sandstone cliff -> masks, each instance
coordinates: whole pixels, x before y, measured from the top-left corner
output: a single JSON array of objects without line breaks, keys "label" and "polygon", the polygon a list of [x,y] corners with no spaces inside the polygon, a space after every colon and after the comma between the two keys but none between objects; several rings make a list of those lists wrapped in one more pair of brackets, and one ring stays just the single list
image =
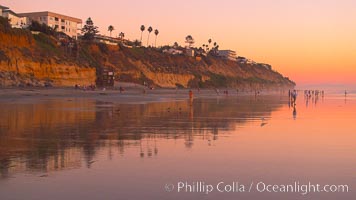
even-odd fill
[{"label": "sandstone cliff", "polygon": [[101,77],[103,68],[115,71],[115,80],[140,83],[147,82],[148,84],[160,87],[225,87],[248,88],[293,87],[294,83],[277,72],[258,64],[243,64],[211,56],[203,57],[200,61],[195,58],[182,55],[171,55],[163,53],[160,49],[152,48],[128,48],[104,44],[62,40],[42,33],[34,34],[26,30],[12,29],[0,24],[0,86],[24,86],[28,85],[35,86],[47,85],[60,86],[72,86],[76,84],[86,85],[93,84]]},{"label": "sandstone cliff", "polygon": [[96,72],[95,68],[87,66],[81,66],[67,58],[60,47],[56,45],[56,40],[43,34],[36,35],[32,35],[30,31],[17,29],[12,29],[6,26],[0,26],[0,86],[42,86],[48,84],[56,86],[72,86],[75,84],[90,84],[95,83],[96,77]]}]

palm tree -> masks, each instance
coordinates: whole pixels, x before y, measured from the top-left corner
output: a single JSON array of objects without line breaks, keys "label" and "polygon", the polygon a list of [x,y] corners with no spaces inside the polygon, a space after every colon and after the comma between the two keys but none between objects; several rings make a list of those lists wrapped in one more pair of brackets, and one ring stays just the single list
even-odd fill
[{"label": "palm tree", "polygon": [[110,38],[112,33],[112,32],[114,29],[114,28],[111,24],[108,28],[108,30],[110,33]]},{"label": "palm tree", "polygon": [[142,24],[140,28],[141,32],[141,40],[140,41],[142,45],[142,36],[144,29],[145,31],[145,26],[143,25]]},{"label": "palm tree", "polygon": [[147,48],[149,45],[149,40],[150,34],[153,30],[154,29],[150,26],[147,30],[149,32],[148,37],[147,44]]},{"label": "palm tree", "polygon": [[209,45],[211,44],[212,40],[213,39],[209,39],[208,41]]},{"label": "palm tree", "polygon": [[155,29],[154,33],[155,35],[155,46],[156,48],[156,43],[157,37],[159,33],[158,29]]},{"label": "palm tree", "polygon": [[217,45],[216,41],[215,43],[214,41],[214,47],[218,46]]}]

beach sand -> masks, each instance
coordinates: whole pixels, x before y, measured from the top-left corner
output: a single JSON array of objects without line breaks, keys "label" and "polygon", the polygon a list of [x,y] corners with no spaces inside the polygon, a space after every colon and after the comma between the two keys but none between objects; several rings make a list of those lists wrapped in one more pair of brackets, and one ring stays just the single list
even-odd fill
[{"label": "beach sand", "polygon": [[[172,101],[176,101],[189,99],[189,93],[190,89],[166,89],[160,88],[151,90],[140,85],[126,84],[125,87],[125,91],[120,93],[118,88],[87,90],[71,88],[10,88],[0,89],[0,102],[16,101],[14,102],[23,101],[56,98],[85,98],[106,101],[114,101],[120,103],[138,103]],[[255,96],[255,91],[238,92],[234,89],[220,89],[218,95],[214,89],[191,89],[193,92],[193,98],[213,98],[231,96]],[[281,94],[282,92],[263,91],[259,95]],[[228,95],[224,94],[224,90],[228,90]]]}]

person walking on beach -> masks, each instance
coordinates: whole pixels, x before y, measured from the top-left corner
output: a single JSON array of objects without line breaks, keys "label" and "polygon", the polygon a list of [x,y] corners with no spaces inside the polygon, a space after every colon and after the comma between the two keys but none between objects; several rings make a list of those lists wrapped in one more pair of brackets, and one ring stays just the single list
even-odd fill
[{"label": "person walking on beach", "polygon": [[191,90],[189,90],[189,102],[191,113],[191,119],[193,119],[192,115],[193,117],[193,100],[194,102],[193,95],[193,91]]},{"label": "person walking on beach", "polygon": [[292,94],[291,95],[292,99],[292,103],[295,107],[296,103],[297,94],[296,90],[293,90]]},{"label": "person walking on beach", "polygon": [[189,98],[192,99],[193,97],[193,91],[191,90],[189,90]]},{"label": "person walking on beach", "polygon": [[219,89],[215,88],[215,91],[218,96],[219,94]]},{"label": "person walking on beach", "polygon": [[123,93],[125,90],[121,85],[119,88],[120,93]]}]

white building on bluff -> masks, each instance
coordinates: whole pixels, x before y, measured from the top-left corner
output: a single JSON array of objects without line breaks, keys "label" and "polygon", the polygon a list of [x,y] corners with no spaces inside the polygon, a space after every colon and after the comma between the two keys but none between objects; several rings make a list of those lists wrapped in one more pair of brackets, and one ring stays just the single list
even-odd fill
[{"label": "white building on bluff", "polygon": [[165,49],[161,52],[173,55],[180,55],[184,53],[182,52],[184,51],[173,48],[168,48],[170,49]]},{"label": "white building on bluff", "polygon": [[9,19],[9,21],[10,25],[14,28],[23,28],[27,27],[29,23],[28,22],[28,18],[26,17],[21,16],[17,14],[11,10],[7,7],[1,6],[0,4],[0,16],[4,17],[5,18]]},{"label": "white building on bluff", "polygon": [[5,10],[9,9],[10,8],[0,5],[0,16],[4,16],[2,14],[4,9]]},{"label": "white building on bluff", "polygon": [[36,21],[42,24],[46,24],[46,25],[55,29],[59,32],[62,32],[73,38],[77,38],[78,34],[78,32],[82,24],[82,20],[77,18],[64,15],[47,11],[43,11],[45,12],[40,12],[24,13],[18,14],[19,16],[28,18],[30,24],[32,21]]},{"label": "white building on bluff", "polygon": [[229,60],[236,61],[237,58],[236,53],[235,51],[231,50],[219,50],[218,53],[219,56]]}]

